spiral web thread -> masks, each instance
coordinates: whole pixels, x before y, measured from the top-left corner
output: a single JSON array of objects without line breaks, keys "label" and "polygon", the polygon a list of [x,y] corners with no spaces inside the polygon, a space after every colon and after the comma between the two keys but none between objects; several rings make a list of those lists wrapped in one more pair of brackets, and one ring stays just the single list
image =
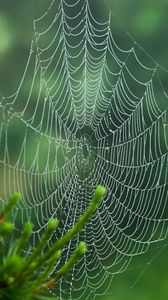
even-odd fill
[{"label": "spiral web thread", "polygon": [[[144,53],[133,40],[129,40],[131,46],[127,49],[122,49],[117,43],[117,38],[113,30],[111,13],[108,19],[103,22],[96,19],[91,3],[87,0],[59,1],[52,0],[42,16],[34,21],[34,34],[26,67],[18,88],[14,95],[0,99],[0,163],[3,186],[1,194],[1,204],[14,191],[20,191],[23,198],[13,214],[14,223],[17,230],[22,230],[18,220],[22,223],[31,219],[36,225],[29,251],[33,248],[52,217],[57,217],[60,221],[60,225],[54,236],[54,240],[64,234],[86,209],[98,183],[106,186],[107,192],[100,206],[83,231],[64,249],[62,260],[56,264],[54,272],[58,269],[62,262],[67,260],[81,239],[87,242],[88,248],[86,255],[76,264],[70,274],[60,281],[54,294],[67,299],[78,299],[82,297],[93,299],[96,295],[108,293],[113,278],[127,269],[133,257],[146,252],[151,244],[166,239],[168,226],[167,184],[168,144],[167,114],[168,102],[167,95],[159,76],[160,71],[164,72],[158,64]],[[19,133],[11,143],[15,128]],[[24,92],[27,85],[30,93]]]}]

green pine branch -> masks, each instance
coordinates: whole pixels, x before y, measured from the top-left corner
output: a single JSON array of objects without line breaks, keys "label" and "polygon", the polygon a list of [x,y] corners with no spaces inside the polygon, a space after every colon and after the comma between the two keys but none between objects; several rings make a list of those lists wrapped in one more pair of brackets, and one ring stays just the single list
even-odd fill
[{"label": "green pine branch", "polygon": [[86,211],[79,219],[76,223],[64,236],[59,239],[50,247],[46,247],[48,241],[51,237],[56,229],[59,223],[57,219],[51,219],[46,230],[42,235],[40,241],[30,255],[24,254],[24,250],[32,234],[33,228],[33,224],[29,222],[24,224],[22,235],[13,243],[15,244],[8,247],[10,248],[6,251],[6,246],[8,239],[8,235],[14,231],[12,223],[7,220],[7,215],[21,198],[20,194],[16,193],[13,195],[5,207],[0,213],[0,300],[4,299],[9,300],[48,300],[52,298],[46,296],[47,289],[55,288],[55,284],[61,277],[65,276],[73,266],[84,254],[88,250],[86,245],[82,240],[79,244],[69,259],[52,278],[49,277],[57,261],[61,256],[62,250],[67,243],[74,238],[74,236],[82,230],[92,215],[93,215],[105,193],[105,188],[99,185],[96,189],[95,194]]}]

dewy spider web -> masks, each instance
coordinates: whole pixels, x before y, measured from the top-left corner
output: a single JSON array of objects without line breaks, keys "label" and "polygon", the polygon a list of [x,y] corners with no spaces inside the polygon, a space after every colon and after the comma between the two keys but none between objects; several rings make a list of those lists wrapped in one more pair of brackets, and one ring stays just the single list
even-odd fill
[{"label": "dewy spider web", "polygon": [[[134,41],[129,40],[131,46],[125,50],[120,48],[113,30],[113,16],[103,22],[96,19],[90,0],[57,1],[53,0],[42,15],[34,21],[34,35],[27,64],[19,86],[15,94],[1,99],[0,106],[1,125],[0,130],[0,161],[4,189],[1,193],[1,203],[14,191],[20,191],[24,198],[13,215],[15,227],[21,231],[20,221],[32,220],[36,224],[29,252],[40,237],[41,231],[45,229],[51,217],[57,217],[60,221],[59,229],[55,233],[55,239],[66,232],[86,209],[97,184],[103,184],[108,190],[100,206],[84,230],[63,250],[63,257],[55,268],[54,272],[58,269],[63,260],[66,261],[80,240],[86,241],[89,250],[67,277],[60,280],[55,293],[62,298],[75,299],[82,297],[93,299],[95,295],[106,293],[114,276],[126,270],[133,257],[146,252],[151,244],[166,239],[168,226],[167,183],[168,176],[167,172],[168,156],[167,112],[168,104],[167,94],[159,77],[161,67],[145,54]],[[20,132],[13,146],[11,141],[15,128]],[[29,93],[25,96],[24,92],[29,86]]]}]

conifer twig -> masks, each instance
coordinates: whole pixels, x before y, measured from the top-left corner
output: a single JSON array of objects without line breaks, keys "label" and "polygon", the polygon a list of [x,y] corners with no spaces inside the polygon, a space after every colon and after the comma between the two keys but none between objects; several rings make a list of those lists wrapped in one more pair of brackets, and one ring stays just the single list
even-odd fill
[{"label": "conifer twig", "polygon": [[0,299],[17,300],[47,300],[52,298],[45,297],[44,293],[47,289],[55,288],[55,284],[61,277],[66,275],[73,266],[87,250],[87,247],[85,243],[81,241],[77,246],[75,250],[63,266],[61,266],[57,273],[50,277],[56,263],[61,256],[62,250],[69,241],[73,239],[76,234],[80,232],[96,210],[101,200],[105,193],[105,188],[99,185],[96,189],[94,196],[89,205],[86,211],[66,234],[60,238],[50,247],[46,247],[49,239],[51,238],[58,225],[58,219],[51,219],[46,230],[42,235],[40,241],[30,255],[27,255],[25,248],[33,232],[33,225],[30,221],[24,225],[21,235],[11,247],[6,251],[6,242],[8,243],[6,236],[14,230],[12,223],[7,220],[6,216],[22,197],[17,193],[13,194],[13,195],[5,207],[0,213],[0,237],[1,241],[0,256]]}]

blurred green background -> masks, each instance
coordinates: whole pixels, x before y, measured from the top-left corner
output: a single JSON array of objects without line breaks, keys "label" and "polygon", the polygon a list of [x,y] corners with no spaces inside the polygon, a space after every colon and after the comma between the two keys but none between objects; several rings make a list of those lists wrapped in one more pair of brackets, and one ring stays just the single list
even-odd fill
[{"label": "blurred green background", "polygon": [[[16,89],[20,82],[25,66],[29,52],[33,31],[33,26],[32,22],[33,18],[37,16],[45,3],[45,1],[37,0],[0,0],[0,91],[1,95],[11,95]],[[163,0],[103,0],[95,2],[97,6],[96,8],[98,16],[102,9],[107,11],[110,9],[116,17],[123,28],[130,33],[134,40],[140,44],[149,55],[168,70],[168,0]],[[156,245],[152,251],[142,256],[137,258],[135,263],[130,266],[130,270],[115,278],[111,287],[112,295],[103,296],[97,297],[97,300],[134,300],[168,300],[168,247],[165,240],[163,245]],[[120,30],[116,33],[120,36]],[[138,276],[141,278],[136,282]],[[164,77],[166,82],[168,77]]]}]

